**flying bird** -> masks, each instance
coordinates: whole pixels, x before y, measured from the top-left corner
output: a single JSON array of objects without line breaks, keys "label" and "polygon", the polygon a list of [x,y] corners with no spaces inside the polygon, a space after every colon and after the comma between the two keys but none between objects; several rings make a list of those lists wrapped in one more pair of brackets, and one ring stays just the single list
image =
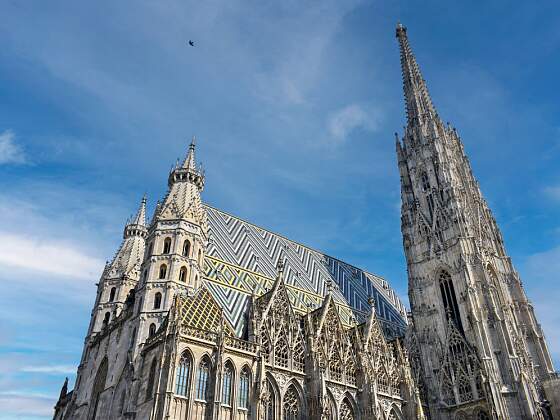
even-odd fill
[{"label": "flying bird", "polygon": [[194,46],[194,42],[191,40],[189,40],[188,43],[190,46]]}]

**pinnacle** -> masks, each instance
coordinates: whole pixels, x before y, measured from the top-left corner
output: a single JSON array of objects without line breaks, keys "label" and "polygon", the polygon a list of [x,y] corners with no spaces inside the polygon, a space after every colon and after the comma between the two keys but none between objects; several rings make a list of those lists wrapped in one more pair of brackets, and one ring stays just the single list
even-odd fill
[{"label": "pinnacle", "polygon": [[187,169],[191,169],[196,170],[195,155],[196,138],[193,135],[191,142],[189,146],[188,153],[183,163],[182,168]]},{"label": "pinnacle", "polygon": [[142,199],[138,210],[135,217],[131,220],[130,225],[137,225],[146,226],[146,208],[147,198],[145,193]]}]

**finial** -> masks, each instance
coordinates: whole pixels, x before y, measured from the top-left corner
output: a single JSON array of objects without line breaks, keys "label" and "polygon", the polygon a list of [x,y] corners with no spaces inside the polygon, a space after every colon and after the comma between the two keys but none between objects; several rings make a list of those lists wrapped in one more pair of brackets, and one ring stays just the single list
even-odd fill
[{"label": "finial", "polygon": [[190,148],[194,149],[196,145],[196,138],[194,134],[193,136],[190,144]]},{"label": "finial", "polygon": [[333,283],[331,279],[328,279],[326,282],[327,293],[330,294],[332,294],[333,290]]},{"label": "finial", "polygon": [[402,25],[403,24],[398,21],[396,27],[396,36],[398,37],[402,34],[406,34],[406,27]]}]

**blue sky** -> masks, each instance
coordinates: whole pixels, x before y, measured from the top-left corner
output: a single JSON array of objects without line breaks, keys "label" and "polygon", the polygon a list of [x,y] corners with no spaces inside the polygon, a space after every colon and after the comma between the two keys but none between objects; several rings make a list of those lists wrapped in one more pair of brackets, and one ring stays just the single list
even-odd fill
[{"label": "blue sky", "polygon": [[[441,117],[458,128],[484,193],[502,229],[507,246],[545,330],[557,367],[560,363],[560,323],[558,275],[560,271],[560,107],[558,99],[560,66],[560,5],[556,2],[512,2],[294,1],[207,1],[0,2],[0,273],[0,419],[48,419],[65,376],[72,377],[79,361],[97,281],[105,260],[110,259],[119,244],[125,219],[135,210],[144,191],[152,207],[165,192],[168,169],[183,154],[193,133],[198,137],[198,155],[207,170],[205,201],[215,206],[386,277],[406,300],[406,276],[399,226],[399,183],[394,150],[394,131],[403,132],[404,112],[395,25],[400,19],[408,28],[411,42]],[[187,39],[195,40],[195,48],[186,47]]]}]

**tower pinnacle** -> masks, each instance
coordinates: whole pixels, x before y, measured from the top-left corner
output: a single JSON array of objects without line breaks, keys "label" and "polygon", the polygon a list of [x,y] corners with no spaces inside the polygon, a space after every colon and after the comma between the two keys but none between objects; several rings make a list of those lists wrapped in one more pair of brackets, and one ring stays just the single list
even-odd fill
[{"label": "tower pinnacle", "polygon": [[400,48],[401,65],[403,81],[403,86],[407,116],[407,121],[409,125],[424,121],[424,119],[438,116],[430,97],[428,90],[408,41],[407,28],[398,22],[396,29],[396,36],[399,42]]},{"label": "tower pinnacle", "polygon": [[146,208],[147,198],[145,194],[142,199],[139,207],[136,214],[126,225],[124,231],[124,238],[132,236],[137,235],[145,237],[147,231],[146,228]]}]

